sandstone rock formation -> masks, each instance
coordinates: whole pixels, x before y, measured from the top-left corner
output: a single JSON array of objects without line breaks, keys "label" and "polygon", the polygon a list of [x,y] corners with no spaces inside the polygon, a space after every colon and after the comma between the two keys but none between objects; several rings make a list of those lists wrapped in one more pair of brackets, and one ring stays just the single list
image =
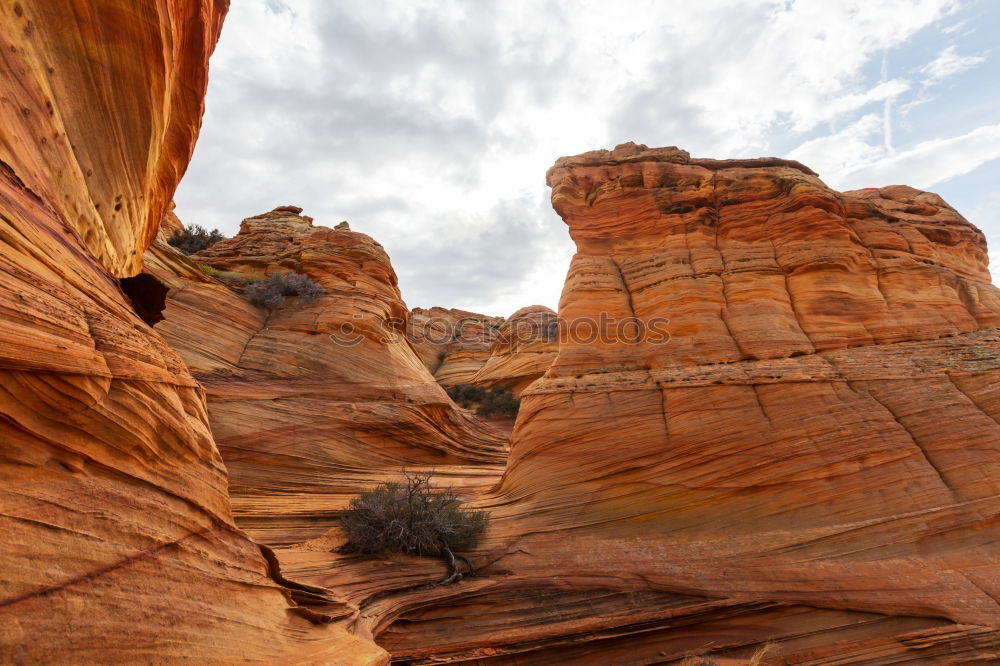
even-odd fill
[{"label": "sandstone rock formation", "polygon": [[171,201],[168,207],[167,213],[161,222],[159,231],[157,238],[164,240],[184,231],[184,225],[175,213],[175,203]]},{"label": "sandstone rock formation", "polygon": [[542,376],[555,357],[558,346],[557,315],[548,307],[536,305],[520,309],[507,320],[455,309],[436,308],[413,308],[407,327],[407,337],[422,360],[442,386],[449,387],[468,384],[492,387],[511,388],[516,395],[534,380]]},{"label": "sandstone rock formation", "polygon": [[[158,242],[149,249],[146,268],[170,286],[162,331],[177,353],[147,323],[156,307],[122,281],[137,273],[191,152],[200,119],[207,64],[227,3],[219,1],[22,0],[0,7],[0,87],[0,508],[0,660],[6,663],[233,662],[385,664],[389,656],[413,664],[677,664],[688,654],[709,651],[734,663],[769,642],[773,664],[996,663],[1000,656],[1000,292],[989,283],[983,235],[938,197],[903,186],[835,193],[804,165],[782,160],[702,160],[677,149],[627,145],[559,160],[549,174],[554,204],[578,246],[560,305],[562,343],[547,375],[526,387],[506,470],[503,441],[450,403],[404,337],[408,315],[383,248],[362,233],[316,227],[292,205],[246,220],[240,234],[191,259]],[[443,565],[418,557],[362,558],[337,554],[336,510],[350,493],[393,474],[400,464],[436,469],[492,513],[490,532],[473,559],[481,575],[453,586],[434,586]],[[324,297],[264,311],[245,300],[242,282],[278,272],[303,272],[325,288]],[[259,548],[235,525],[234,507],[242,526],[279,549]]]},{"label": "sandstone rock formation", "polygon": [[[239,234],[188,258],[160,242],[150,251],[146,268],[171,287],[165,319],[157,328],[180,354],[208,394],[210,423],[230,476],[231,495],[238,522],[258,540],[273,545],[296,543],[324,533],[333,525],[337,509],[361,489],[398,474],[401,467],[438,469],[440,476],[497,478],[506,455],[504,437],[453,404],[406,341],[408,311],[400,297],[395,275],[384,249],[367,235],[346,229],[317,226],[296,207],[286,206],[243,221]],[[324,288],[324,295],[306,304],[293,300],[271,311],[252,305],[241,292],[245,282],[284,272],[305,274]],[[223,279],[210,278],[192,262],[215,269]]]},{"label": "sandstone rock formation", "polygon": [[204,392],[162,338],[137,316],[116,280],[136,274],[189,158],[200,122],[209,59],[227,7],[225,0],[138,2],[120,0],[18,0],[0,5],[0,275],[0,526],[0,660],[4,663],[231,663],[253,659],[267,662],[384,663],[386,653],[336,627],[314,625],[293,599],[323,596],[283,580],[273,560],[234,526],[226,490],[226,472],[209,430]]},{"label": "sandstone rock formation", "polygon": [[[1000,317],[1000,291],[990,284],[983,235],[936,195],[901,186],[837,193],[797,162],[692,160],[684,151],[630,145],[559,160],[548,174],[553,204],[577,245],[559,308],[566,327],[590,324],[605,314],[620,321],[668,319],[669,339],[622,340],[607,323],[602,339],[585,345],[566,337],[548,374],[524,393],[508,466],[497,496],[517,515],[518,553],[503,560],[505,569],[539,577],[557,562],[560,575],[611,579],[674,597],[628,649],[634,663],[712,642],[717,649],[776,641],[774,663],[872,663],[901,659],[964,663],[995,660],[1000,650]],[[559,654],[600,661],[600,640]],[[607,656],[621,653],[621,628],[605,639]]]},{"label": "sandstone rock formation", "polygon": [[491,387],[509,388],[518,396],[526,387],[545,373],[555,358],[558,350],[558,321],[556,313],[544,306],[535,305],[520,309],[504,322],[497,338],[492,345],[490,355],[484,365],[468,383]]},{"label": "sandstone rock formation", "polygon": [[503,321],[503,317],[492,317],[462,310],[433,307],[428,309],[414,308],[410,313],[406,333],[411,345],[439,383],[446,387],[470,383],[489,358],[492,344],[497,338]]},{"label": "sandstone rock formation", "polygon": [[[475,503],[493,515],[486,541],[473,557],[481,576],[451,588],[413,588],[442,569],[413,559],[368,562],[324,552],[337,533],[279,553],[287,568],[311,582],[334,587],[360,610],[355,629],[410,664],[678,664],[685,656],[709,652],[724,663],[741,663],[769,644],[768,664],[993,663],[1000,658],[1000,320],[1000,292],[989,283],[983,235],[937,196],[904,187],[837,193],[800,164],[778,160],[700,161],[679,150],[630,145],[561,160],[549,173],[554,204],[578,246],[560,305],[564,328],[599,328],[595,336],[566,332],[551,370],[524,392],[505,473],[499,486]],[[621,321],[640,324],[640,334],[622,334]]]}]

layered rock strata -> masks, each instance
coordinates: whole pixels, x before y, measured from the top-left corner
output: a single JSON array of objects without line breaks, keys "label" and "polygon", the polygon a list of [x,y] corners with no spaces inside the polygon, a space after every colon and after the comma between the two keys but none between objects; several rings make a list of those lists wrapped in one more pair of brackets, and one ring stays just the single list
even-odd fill
[{"label": "layered rock strata", "polygon": [[407,327],[407,337],[421,359],[442,386],[479,385],[488,388],[508,388],[517,394],[533,381],[543,375],[555,357],[558,346],[558,319],[556,313],[543,305],[523,307],[506,320],[460,310],[436,307],[427,309],[416,308],[411,311]]},{"label": "layered rock strata", "polygon": [[510,388],[517,396],[529,385],[544,374],[555,359],[559,343],[558,319],[556,313],[544,306],[535,305],[520,309],[504,322],[491,348],[489,358],[469,383],[490,387]]},{"label": "layered rock strata", "polygon": [[[296,207],[285,206],[244,221],[238,234],[188,258],[159,242],[150,253],[147,268],[171,287],[164,322],[157,327],[190,368],[208,394],[210,423],[229,472],[232,500],[239,523],[260,541],[274,545],[295,543],[324,534],[335,522],[336,511],[361,489],[399,475],[401,467],[436,469],[440,478],[473,476],[482,485],[497,479],[507,451],[504,437],[470,414],[455,407],[406,340],[408,310],[401,299],[393,270],[384,249],[367,235],[342,228],[318,227]],[[307,303],[293,298],[274,310],[253,305],[242,293],[246,284],[276,273],[305,274],[324,289],[323,295]]]},{"label": "layered rock strata", "polygon": [[[778,640],[776,663],[804,663],[816,646],[829,660],[841,650],[857,659],[863,644],[906,653],[918,634],[922,649],[959,660],[996,653],[1000,632],[1000,336],[1000,291],[990,284],[984,235],[936,195],[900,186],[840,193],[828,188],[808,169],[795,162],[696,160],[683,151],[630,145],[559,160],[548,174],[553,203],[577,245],[559,308],[567,328],[602,319],[636,320],[645,326],[642,340],[607,334],[586,345],[566,337],[547,376],[526,391],[499,496],[518,505],[520,532],[560,528],[550,535],[527,537],[509,567],[537,573],[542,561],[560,562],[561,573],[611,571],[623,579],[642,578],[652,589],[689,594],[727,605],[762,604],[725,629],[700,632],[720,645]],[[826,638],[806,649],[793,637],[822,624]],[[763,629],[764,619],[793,610],[799,619]],[[666,319],[667,337],[652,333]]]},{"label": "layered rock strata", "polygon": [[493,317],[456,309],[432,308],[415,308],[411,311],[407,325],[407,337],[417,354],[442,386],[449,387],[470,383],[490,357],[490,351],[504,321],[502,317]]},{"label": "layered rock strata", "polygon": [[267,662],[385,663],[385,652],[337,627],[314,625],[293,597],[322,596],[303,587],[288,588],[273,562],[234,525],[227,493],[226,472],[209,430],[204,392],[168,344],[134,312],[117,279],[131,277],[142,267],[142,253],[152,240],[190,155],[200,122],[208,64],[227,6],[226,1],[21,0],[0,5],[0,369],[0,606],[0,661],[7,663],[163,663],[186,660],[202,663]]},{"label": "layered rock strata", "polygon": [[697,160],[680,150],[628,145],[560,160],[548,174],[553,203],[577,245],[560,305],[561,327],[596,328],[596,335],[562,333],[558,356],[548,372],[524,391],[506,472],[497,488],[476,503],[493,516],[486,540],[472,558],[481,575],[453,589],[411,587],[435,569],[414,561],[395,562],[392,568],[312,550],[287,553],[287,566],[313,582],[334,585],[361,610],[357,628],[408,663],[527,664],[681,663],[686,656],[709,653],[726,663],[743,663],[766,644],[773,664],[991,663],[1000,658],[1000,294],[990,283],[983,235],[938,196],[903,186],[837,193],[799,163],[777,160]]}]

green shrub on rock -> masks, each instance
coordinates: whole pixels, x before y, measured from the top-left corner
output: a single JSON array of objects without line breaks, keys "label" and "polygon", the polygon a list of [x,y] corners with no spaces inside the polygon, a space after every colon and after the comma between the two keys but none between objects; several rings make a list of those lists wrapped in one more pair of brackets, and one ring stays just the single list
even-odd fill
[{"label": "green shrub on rock", "polygon": [[205,249],[226,238],[218,229],[214,229],[210,232],[199,224],[185,225],[183,231],[176,233],[167,239],[167,243],[187,255],[192,254]]}]

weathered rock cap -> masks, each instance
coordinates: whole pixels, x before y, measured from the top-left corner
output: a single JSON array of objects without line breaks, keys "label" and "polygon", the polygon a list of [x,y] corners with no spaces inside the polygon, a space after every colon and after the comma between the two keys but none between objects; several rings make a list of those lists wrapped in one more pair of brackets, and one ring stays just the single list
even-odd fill
[{"label": "weathered rock cap", "polygon": [[578,166],[607,166],[624,163],[647,162],[667,162],[696,165],[713,171],[728,168],[781,167],[790,167],[812,176],[819,176],[813,170],[797,161],[771,157],[744,159],[730,159],[722,160],[706,158],[692,158],[689,152],[674,146],[650,148],[644,144],[637,144],[633,142],[627,142],[616,146],[613,150],[593,150],[574,156],[560,157],[546,174],[547,184],[552,185],[552,173],[557,169]]},{"label": "weathered rock cap", "polygon": [[287,227],[287,231],[308,231],[313,225],[313,218],[301,215],[303,209],[296,206],[287,205],[277,207],[271,211],[244,219],[241,223],[240,233],[248,232],[255,227],[264,225],[276,230],[281,227]]}]

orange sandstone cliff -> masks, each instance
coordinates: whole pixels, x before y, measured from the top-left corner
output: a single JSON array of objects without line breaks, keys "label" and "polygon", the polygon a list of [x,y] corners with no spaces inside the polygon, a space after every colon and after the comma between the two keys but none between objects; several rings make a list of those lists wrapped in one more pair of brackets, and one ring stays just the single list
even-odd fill
[{"label": "orange sandstone cliff", "polygon": [[215,44],[227,6],[225,0],[134,2],[119,0],[18,0],[0,5],[0,391],[0,628],[0,661],[7,663],[230,663],[254,659],[270,662],[385,663],[385,652],[334,627],[314,625],[293,599],[311,595],[306,588],[285,588],[273,562],[234,525],[228,497],[226,471],[210,432],[204,392],[171,348],[132,309],[144,304],[132,281],[117,280],[137,273],[191,154],[200,123],[209,56]]},{"label": "orange sandstone cliff", "polygon": [[[1000,292],[989,283],[983,235],[937,196],[902,186],[842,193],[827,188],[807,167],[786,160],[699,160],[676,148],[654,149],[628,144],[558,161],[548,175],[554,205],[578,246],[562,296],[559,356],[544,377],[525,390],[501,484],[475,504],[492,512],[490,531],[473,559],[481,575],[448,588],[412,588],[438,571],[430,565],[364,562],[307,549],[281,553],[289,569],[313,582],[337,587],[360,611],[356,626],[401,660],[416,664],[676,664],[694,653],[742,663],[765,644],[773,664],[995,663],[1000,656]],[[620,333],[619,322],[639,323],[641,334]]]},{"label": "orange sandstone cliff", "polygon": [[[294,543],[321,535],[335,523],[336,510],[361,489],[398,474],[402,467],[436,469],[441,477],[471,475],[481,485],[495,482],[506,456],[506,439],[471,414],[456,408],[416,354],[405,336],[409,313],[400,296],[392,266],[383,248],[369,236],[348,229],[317,226],[296,207],[285,206],[243,221],[239,234],[188,258],[159,241],[148,254],[147,268],[170,287],[164,321],[156,327],[185,361],[208,395],[210,424],[230,475],[231,495],[239,524],[260,541],[274,545]],[[324,295],[308,303],[293,299],[273,310],[257,307],[245,297],[241,283],[260,279],[273,273],[306,274],[324,289]],[[191,262],[213,269],[221,279],[208,277]]]},{"label": "orange sandstone cliff", "polygon": [[[885,663],[894,659],[948,663],[989,662],[1000,654],[1000,291],[990,284],[984,236],[938,196],[902,186],[838,193],[799,163],[776,160],[699,160],[678,149],[627,145],[559,160],[548,174],[553,204],[577,245],[559,308],[567,332],[548,375],[525,392],[499,497],[517,507],[518,551],[505,565],[526,575],[599,576],[685,598],[650,622],[627,649],[633,664],[673,655],[701,640],[723,650],[775,640],[774,663]],[[602,313],[618,320],[668,320],[669,339],[575,341],[574,328],[600,320]],[[608,636],[605,648],[566,648],[582,660],[621,653],[621,638]]]}]

